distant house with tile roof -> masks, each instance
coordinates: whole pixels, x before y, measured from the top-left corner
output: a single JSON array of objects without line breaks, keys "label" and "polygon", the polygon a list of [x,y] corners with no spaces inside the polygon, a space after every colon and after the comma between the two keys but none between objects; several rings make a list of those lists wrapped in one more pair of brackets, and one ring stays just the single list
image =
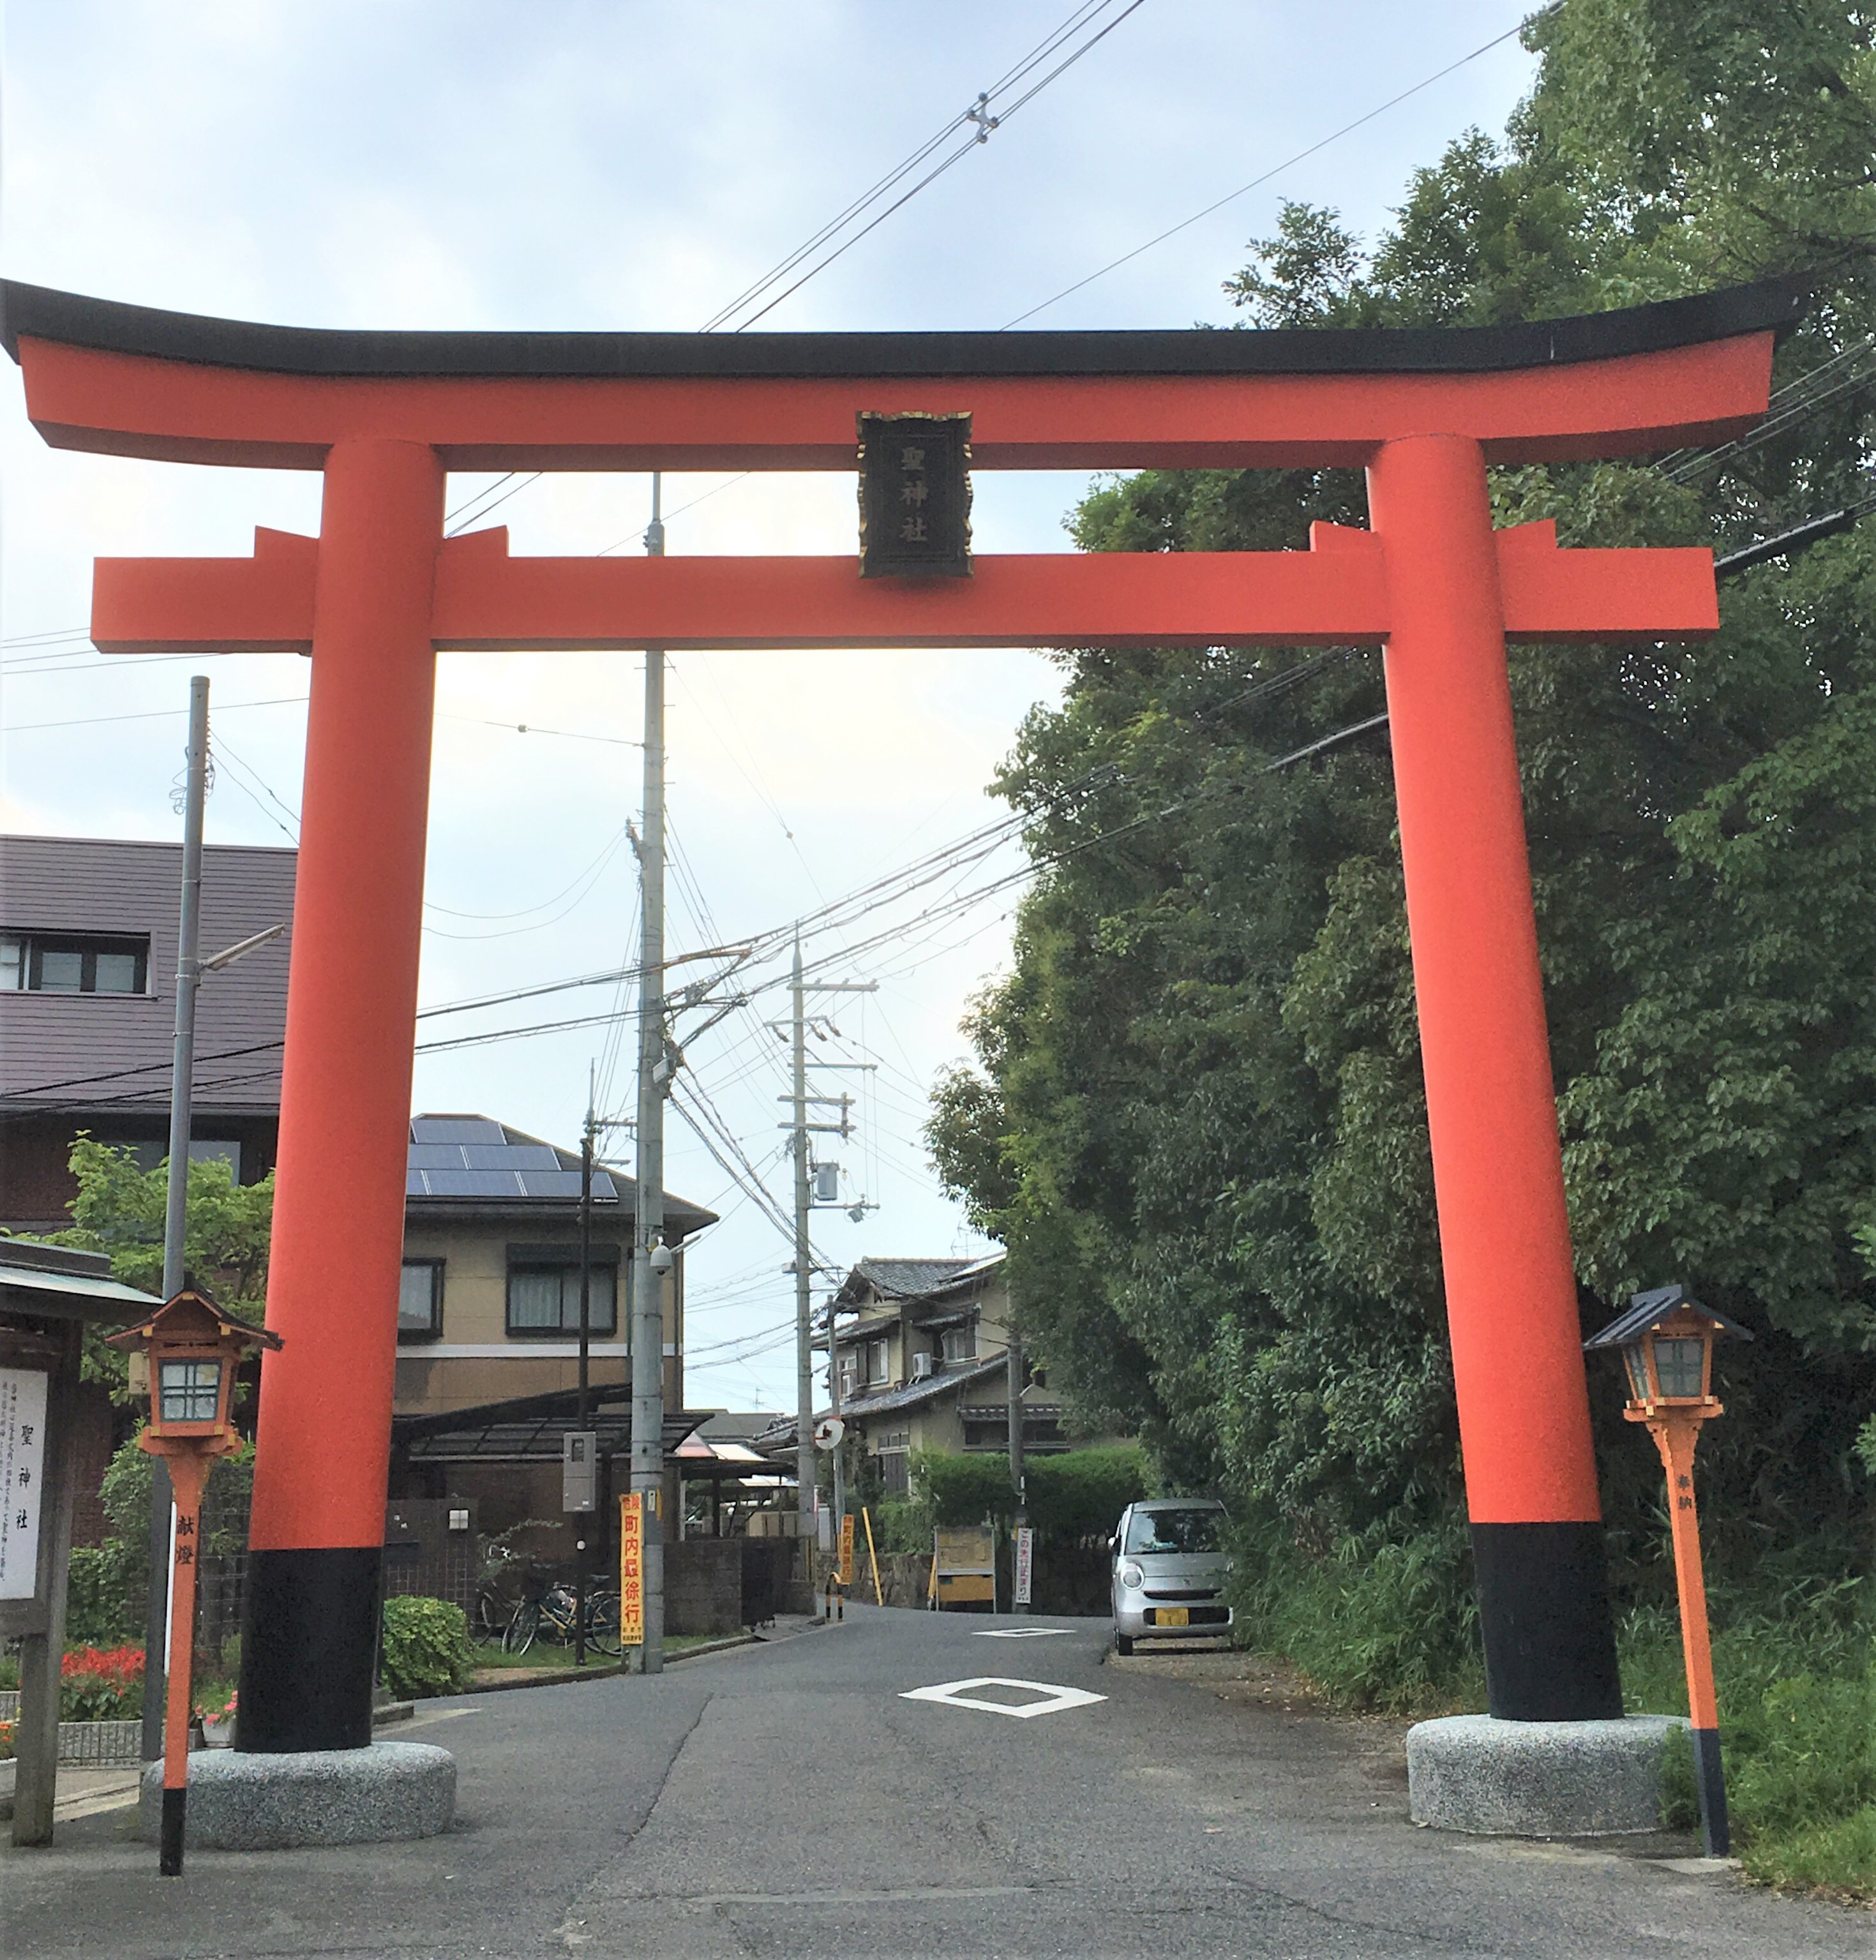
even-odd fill
[{"label": "distant house with tile roof", "polygon": [[[890,1494],[906,1494],[912,1451],[1005,1452],[1008,1446],[1009,1299],[1004,1252],[973,1257],[865,1258],[852,1268],[830,1305],[839,1414]],[[1033,1455],[1062,1451],[1075,1446],[1064,1424],[1068,1413],[1040,1371],[1027,1367],[1021,1394],[1025,1450]]]}]

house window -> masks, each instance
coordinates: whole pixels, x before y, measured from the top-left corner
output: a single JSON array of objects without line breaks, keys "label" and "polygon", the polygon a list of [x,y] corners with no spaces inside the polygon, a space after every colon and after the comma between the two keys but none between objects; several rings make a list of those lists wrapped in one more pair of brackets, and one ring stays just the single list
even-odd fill
[{"label": "house window", "polygon": [[401,1343],[435,1339],[441,1333],[444,1263],[441,1258],[406,1259],[402,1265],[398,1309],[398,1339]]},{"label": "house window", "polygon": [[[527,1337],[578,1335],[580,1316],[581,1270],[578,1246],[509,1246],[508,1259],[506,1327],[509,1335]],[[607,1246],[604,1259],[596,1254],[590,1266],[588,1327],[593,1336],[611,1336],[616,1327],[617,1249]]]},{"label": "house window", "polygon": [[44,934],[16,934],[0,936],[0,991],[28,991],[51,993],[142,995],[146,991],[149,944],[148,938]]},{"label": "house window", "polygon": [[840,1388],[842,1400],[850,1398],[858,1392],[861,1383],[862,1366],[860,1357],[850,1351],[840,1357]]},{"label": "house window", "polygon": [[869,1386],[883,1385],[889,1379],[888,1368],[889,1342],[884,1337],[871,1340],[865,1344],[865,1380]]},{"label": "house window", "polygon": [[876,1459],[878,1472],[885,1494],[890,1497],[904,1497],[909,1494],[909,1457],[903,1451],[883,1454]]},{"label": "house window", "polygon": [[963,1325],[945,1328],[941,1334],[941,1357],[947,1363],[969,1360],[975,1358],[976,1354],[976,1331],[975,1322]]}]

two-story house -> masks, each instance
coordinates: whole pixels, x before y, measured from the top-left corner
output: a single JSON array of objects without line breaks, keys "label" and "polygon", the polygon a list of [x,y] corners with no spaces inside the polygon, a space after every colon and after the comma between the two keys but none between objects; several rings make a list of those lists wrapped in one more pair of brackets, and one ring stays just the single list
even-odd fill
[{"label": "two-story house", "polygon": [[[501,1532],[525,1519],[560,1517],[562,1436],[575,1427],[581,1259],[580,1156],[479,1114],[422,1114],[411,1121],[393,1424],[393,1497],[474,1502],[484,1533]],[[587,1285],[591,1421],[605,1464],[629,1443],[634,1185],[629,1177],[599,1164],[594,1168]],[[663,1234],[676,1262],[663,1287],[663,1370],[667,1452],[704,1418],[683,1415],[684,1240],[714,1220],[714,1213],[667,1193]]]},{"label": "two-story house", "polygon": [[[887,1493],[903,1495],[908,1488],[909,1456],[913,1450],[1004,1452],[1008,1446],[1008,1293],[1003,1252],[978,1258],[864,1258],[852,1269],[830,1306],[840,1416],[876,1466]],[[1024,1449],[1031,1454],[1059,1452],[1072,1446],[1063,1428],[1064,1408],[1049,1393],[1042,1371],[1025,1367],[1021,1394]]]}]

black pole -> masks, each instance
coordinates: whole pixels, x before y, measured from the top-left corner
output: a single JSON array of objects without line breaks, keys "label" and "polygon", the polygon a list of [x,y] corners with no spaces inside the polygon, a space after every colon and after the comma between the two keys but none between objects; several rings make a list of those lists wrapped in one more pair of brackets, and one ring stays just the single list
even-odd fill
[{"label": "black pole", "polygon": [[159,1876],[180,1876],[183,1873],[187,1789],[165,1787],[162,1790],[160,1834]]},{"label": "black pole", "polygon": [[[580,1206],[581,1250],[577,1408],[577,1430],[583,1437],[587,1431],[589,1418],[589,1360],[591,1251],[591,1238],[594,1127],[591,1096],[582,1137]],[[588,1539],[593,1521],[590,1516],[579,1523],[576,1551],[575,1658],[576,1666],[584,1666],[585,1660],[585,1616],[588,1584]],[[590,1467],[597,1475],[597,1465]]]}]

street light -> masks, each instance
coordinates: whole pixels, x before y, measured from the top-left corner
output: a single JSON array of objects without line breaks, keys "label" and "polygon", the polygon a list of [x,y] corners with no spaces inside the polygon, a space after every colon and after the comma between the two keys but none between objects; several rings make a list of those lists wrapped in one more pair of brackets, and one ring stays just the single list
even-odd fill
[{"label": "street light", "polygon": [[1627,1421],[1645,1424],[1653,1437],[1666,1472],[1697,1786],[1705,1848],[1709,1857],[1728,1856],[1730,1844],[1693,1472],[1701,1425],[1725,1411],[1711,1391],[1714,1341],[1724,1334],[1750,1341],[1750,1330],[1692,1299],[1684,1286],[1677,1284],[1632,1295],[1629,1310],[1584,1344],[1587,1350],[1620,1349],[1631,1392],[1624,1413]]},{"label": "street light", "polygon": [[259,1348],[279,1348],[279,1335],[249,1326],[222,1313],[207,1293],[186,1286],[145,1322],[106,1338],[110,1344],[145,1354],[148,1362],[150,1416],[139,1440],[142,1448],[167,1465],[176,1504],[167,1678],[160,1870],[163,1876],[179,1876],[182,1869],[187,1782],[187,1748],[202,1496],[211,1462],[240,1445],[229,1412],[234,1379],[241,1359]]}]

